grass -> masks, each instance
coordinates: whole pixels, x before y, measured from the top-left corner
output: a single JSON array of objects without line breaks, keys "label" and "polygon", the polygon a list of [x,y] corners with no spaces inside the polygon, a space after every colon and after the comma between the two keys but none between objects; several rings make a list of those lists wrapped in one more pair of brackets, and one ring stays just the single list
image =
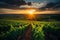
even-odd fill
[{"label": "grass", "polygon": [[23,20],[5,20],[7,19],[4,20],[0,19],[0,32],[1,30],[0,35],[0,39],[3,40],[16,40],[19,35],[23,36],[21,35],[23,35],[23,32],[24,34],[27,29],[29,24],[33,25],[31,26],[32,28],[32,34],[31,38],[33,38],[30,40],[59,40],[60,36],[60,22],[56,21],[57,22],[51,22],[37,21],[33,21],[25,20],[27,21]]}]

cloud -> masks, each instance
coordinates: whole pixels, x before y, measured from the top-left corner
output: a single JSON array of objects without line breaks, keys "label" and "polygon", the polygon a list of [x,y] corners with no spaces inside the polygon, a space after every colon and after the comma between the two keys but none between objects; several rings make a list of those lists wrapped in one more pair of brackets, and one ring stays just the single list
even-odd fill
[{"label": "cloud", "polygon": [[[19,2],[19,6],[10,4],[9,2],[0,2],[0,7],[5,8],[17,9],[20,8],[60,8],[60,2],[54,3],[53,2],[51,3],[52,2],[49,3],[46,1],[39,3],[34,2],[36,3],[32,3],[32,5],[20,5],[20,4]],[[22,1],[22,3],[23,3],[23,2]],[[27,4],[28,4],[28,3],[27,2]]]},{"label": "cloud", "polygon": [[46,2],[40,3],[33,3],[32,1],[31,5],[21,5],[20,8],[39,8],[44,7],[48,4]]}]

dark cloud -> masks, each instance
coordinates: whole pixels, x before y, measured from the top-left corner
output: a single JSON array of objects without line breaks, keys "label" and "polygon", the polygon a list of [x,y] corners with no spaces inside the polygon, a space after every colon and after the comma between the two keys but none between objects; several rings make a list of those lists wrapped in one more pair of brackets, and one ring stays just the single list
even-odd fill
[{"label": "dark cloud", "polygon": [[23,0],[0,0],[0,2],[4,2],[12,5],[18,5],[25,4],[25,1]]},{"label": "dark cloud", "polygon": [[48,4],[44,6],[46,7],[42,7],[41,9],[47,9],[45,8],[52,9],[60,9],[60,2],[48,2],[50,3],[46,3]]},{"label": "dark cloud", "polygon": [[0,0],[0,7],[11,8],[18,7],[18,6],[26,4],[27,3],[23,0]]},{"label": "dark cloud", "polygon": [[52,3],[53,2],[49,3],[45,6],[48,8],[58,8],[60,6],[60,2]]}]

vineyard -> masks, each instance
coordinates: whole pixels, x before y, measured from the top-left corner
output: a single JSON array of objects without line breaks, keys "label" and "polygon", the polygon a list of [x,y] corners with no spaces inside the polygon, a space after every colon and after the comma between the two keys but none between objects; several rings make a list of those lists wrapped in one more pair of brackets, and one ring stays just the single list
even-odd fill
[{"label": "vineyard", "polygon": [[60,22],[47,22],[33,21],[23,21],[19,20],[21,21],[17,20],[0,20],[0,40],[59,40],[60,38]]}]

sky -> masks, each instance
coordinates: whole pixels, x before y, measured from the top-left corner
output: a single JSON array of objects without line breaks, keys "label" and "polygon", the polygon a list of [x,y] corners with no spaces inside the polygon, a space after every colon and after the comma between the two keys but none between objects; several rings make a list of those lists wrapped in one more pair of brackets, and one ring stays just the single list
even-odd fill
[{"label": "sky", "polygon": [[[0,1],[0,14],[3,13],[9,13],[7,14],[11,13],[9,14],[14,13],[19,13],[17,14],[22,13],[22,11],[18,9],[19,10],[14,10],[17,9],[17,7],[15,7],[15,6],[5,2],[6,1],[2,2],[1,1],[1,0]],[[41,7],[46,7],[49,2],[58,2],[60,3],[60,0],[24,0],[27,2],[35,2],[40,3],[40,6],[38,5],[34,5],[34,7],[40,7],[43,8]],[[51,12],[55,13],[59,12],[60,14],[60,10],[55,10],[57,11],[52,10],[54,11],[48,11],[50,13]],[[53,4],[55,8],[55,6],[59,7],[58,6],[60,7],[60,4],[59,5],[57,4],[58,5]],[[42,11],[41,13],[45,13],[43,12],[47,13],[47,11]],[[1,8],[1,4],[2,6],[4,8]],[[44,2],[48,2],[47,4]],[[23,11],[25,11],[24,9]],[[19,7],[20,7],[20,6],[19,5]],[[8,8],[5,8],[6,7]],[[14,9],[14,8],[15,8],[16,9]]]},{"label": "sky", "polygon": [[60,1],[60,0],[24,0],[27,2],[45,2],[43,1],[50,2],[55,2]]}]

